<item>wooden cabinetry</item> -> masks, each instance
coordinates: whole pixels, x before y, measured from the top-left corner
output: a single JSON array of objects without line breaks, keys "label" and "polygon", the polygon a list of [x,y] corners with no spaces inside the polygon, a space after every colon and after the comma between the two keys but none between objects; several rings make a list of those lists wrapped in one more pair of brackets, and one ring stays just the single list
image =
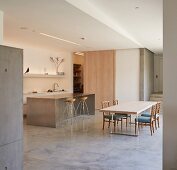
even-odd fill
[{"label": "wooden cabinetry", "polygon": [[101,106],[101,101],[105,100],[109,100],[111,103],[114,98],[114,57],[115,53],[114,50],[109,50],[105,51],[101,51],[85,52],[84,69],[84,92],[87,93],[93,93],[95,94],[96,104],[96,108],[100,108]]},{"label": "wooden cabinetry", "polygon": [[73,89],[74,93],[83,93],[83,78],[82,73],[83,75],[82,69],[82,65],[80,64],[74,64],[73,67]]}]

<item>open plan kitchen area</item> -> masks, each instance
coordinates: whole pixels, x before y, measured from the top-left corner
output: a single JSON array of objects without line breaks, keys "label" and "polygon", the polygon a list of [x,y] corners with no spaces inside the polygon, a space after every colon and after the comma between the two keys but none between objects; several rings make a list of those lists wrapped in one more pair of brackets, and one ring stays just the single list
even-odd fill
[{"label": "open plan kitchen area", "polygon": [[[166,115],[171,113],[168,109],[170,105],[167,100],[164,85],[169,84],[164,79],[164,75],[172,79],[164,72],[171,68],[165,70],[163,44],[163,0],[141,0],[114,0],[110,1],[106,0],[77,0],[56,0],[52,1],[46,0],[31,1],[9,0],[0,0],[0,6],[0,170],[143,170],[168,170],[168,161],[171,161],[170,154],[167,150],[164,141],[170,142],[165,138],[171,136],[164,129],[164,122],[168,119]],[[175,165],[172,167],[170,162],[171,169],[176,169]],[[168,156],[164,156],[164,148]],[[171,90],[174,83],[169,85]]]},{"label": "open plan kitchen area", "polygon": [[[115,94],[114,83],[115,79],[114,74],[114,63],[119,52],[119,57],[126,57],[127,53],[131,53],[135,57],[139,58],[146,54],[149,58],[153,57],[152,53],[145,49],[133,49],[131,50],[111,50],[84,52],[84,55],[71,54],[72,61],[71,66],[72,85],[73,91],[63,85],[65,81],[68,81],[67,76],[68,75],[65,63],[68,59],[65,59],[58,69],[65,75],[59,75],[55,71],[55,67],[48,56],[48,63],[53,69],[53,73],[41,73],[41,75],[36,75],[30,71],[25,74],[27,66],[23,71],[23,101],[24,111],[23,109],[24,119],[24,168],[29,169],[108,169],[140,169],[147,164],[153,169],[161,169],[162,159],[161,160],[162,152],[162,142],[161,138],[162,134],[162,113],[160,113],[160,126],[154,124],[154,131],[151,135],[148,124],[135,132],[135,123],[136,115],[140,115],[146,111],[150,112],[151,107],[157,104],[156,101],[147,102],[144,98],[140,103],[136,94],[135,88],[133,88],[136,99],[130,99],[130,96],[115,103],[117,98],[113,95]],[[108,104],[105,109],[114,104],[119,106],[118,111],[108,112],[100,110],[105,107],[104,104]],[[132,162],[125,165],[121,163],[128,160],[124,158],[132,153],[132,157],[128,157]],[[138,160],[144,155],[145,162],[138,163]],[[153,160],[156,160],[157,164],[154,164],[151,160],[154,153]],[[135,62],[136,68],[140,61],[140,59]],[[119,109],[122,111],[115,117],[115,112],[119,113]],[[137,101],[137,103],[127,102],[129,101]],[[132,73],[135,79],[136,73]],[[153,143],[153,149],[149,149]],[[116,161],[118,156],[120,161]],[[120,70],[122,73],[126,70]],[[116,147],[117,151],[113,152]],[[111,118],[113,112],[113,120]],[[47,66],[46,64],[46,69],[49,70]],[[126,114],[122,115],[123,111]],[[146,146],[149,146],[146,151]],[[117,125],[114,124],[115,120]]]}]

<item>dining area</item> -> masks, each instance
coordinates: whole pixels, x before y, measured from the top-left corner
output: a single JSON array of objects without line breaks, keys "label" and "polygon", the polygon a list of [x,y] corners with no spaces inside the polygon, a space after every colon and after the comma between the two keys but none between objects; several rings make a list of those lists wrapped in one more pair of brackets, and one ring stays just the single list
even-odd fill
[{"label": "dining area", "polygon": [[148,126],[150,130],[150,135],[152,136],[159,127],[160,129],[160,120],[161,102],[151,101],[124,101],[112,100],[112,106],[110,101],[105,101],[101,102],[101,106],[102,108],[98,111],[102,112],[103,116],[103,126],[102,128],[104,131],[106,123],[108,124],[107,126],[109,129],[109,133],[112,134],[122,135],[131,136],[136,136],[140,135],[141,128],[146,127]]}]

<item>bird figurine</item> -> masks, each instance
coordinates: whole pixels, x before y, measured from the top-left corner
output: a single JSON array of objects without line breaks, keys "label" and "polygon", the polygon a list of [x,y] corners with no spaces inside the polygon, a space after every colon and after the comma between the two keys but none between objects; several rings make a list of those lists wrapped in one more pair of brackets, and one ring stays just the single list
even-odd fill
[{"label": "bird figurine", "polygon": [[28,73],[29,71],[29,67],[28,67],[24,74]]}]

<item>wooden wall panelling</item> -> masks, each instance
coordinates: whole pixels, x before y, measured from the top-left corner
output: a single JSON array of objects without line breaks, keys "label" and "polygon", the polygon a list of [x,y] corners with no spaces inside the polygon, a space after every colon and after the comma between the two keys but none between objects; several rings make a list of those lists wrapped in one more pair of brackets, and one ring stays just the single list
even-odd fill
[{"label": "wooden wall panelling", "polygon": [[101,101],[106,100],[110,100],[112,103],[112,101],[114,98],[114,58],[115,52],[112,50],[108,50],[110,51],[101,51],[85,52],[84,77],[84,92],[87,93],[95,93],[96,104],[96,108],[100,108],[100,105]]},{"label": "wooden wall panelling", "polygon": [[104,100],[108,100],[112,103],[113,98],[114,100],[114,51],[110,50],[111,51],[102,51],[98,52],[100,53],[98,57],[97,58],[97,89],[96,87],[97,95],[97,103],[96,103],[98,108],[100,108],[101,107],[100,102]]},{"label": "wooden wall panelling", "polygon": [[87,93],[96,93],[96,61],[95,59],[97,55],[95,52],[86,52],[84,58],[84,92]]}]

